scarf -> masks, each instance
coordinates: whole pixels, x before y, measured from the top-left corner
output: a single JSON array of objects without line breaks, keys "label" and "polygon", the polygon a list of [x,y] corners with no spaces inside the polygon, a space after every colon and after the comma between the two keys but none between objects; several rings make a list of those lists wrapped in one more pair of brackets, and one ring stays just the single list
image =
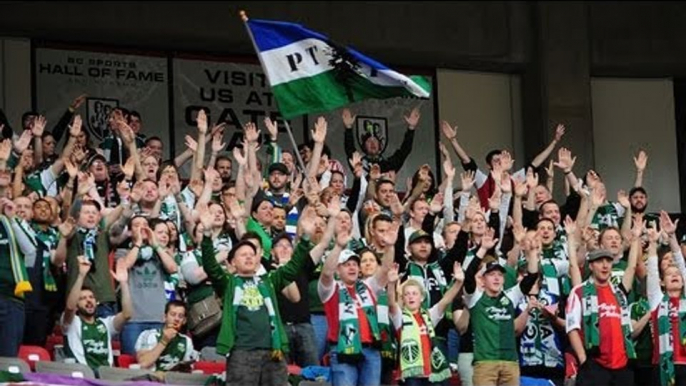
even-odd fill
[{"label": "scarf", "polygon": [[[599,326],[598,301],[596,286],[592,279],[588,279],[582,286],[582,300],[584,303],[582,319],[583,318],[584,345],[587,352],[598,353],[600,342]],[[610,284],[621,311],[621,322],[624,339],[626,354],[629,359],[635,359],[636,355],[631,336],[631,321],[626,295],[616,286]]]},{"label": "scarf", "polygon": [[96,244],[96,240],[98,233],[97,228],[88,229],[81,227],[76,228],[80,234],[83,235],[83,253],[87,260],[91,262],[95,261],[95,254],[97,249]]},{"label": "scarf", "polygon": [[[400,348],[401,346],[400,364],[401,378],[405,379],[413,377],[425,377],[424,368],[424,356],[422,350],[422,343],[421,339],[420,328],[414,315],[408,309],[403,309],[402,316],[402,329],[400,333]],[[431,342],[430,354],[431,368],[431,373],[429,377],[429,382],[440,382],[450,377],[451,375],[448,362],[436,343],[435,338],[435,333],[431,319],[425,309],[421,309],[421,315],[428,335]]]},{"label": "scarf", "polygon": [[427,263],[424,267],[412,261],[408,261],[406,270],[408,273],[407,279],[414,279],[423,285],[426,292],[423,307],[428,309],[434,304],[431,304],[431,297],[429,291],[428,281],[429,281],[428,272],[431,272],[437,283],[439,285],[441,294],[445,292],[447,282],[440,265],[436,262]]},{"label": "scarf", "polygon": [[606,228],[611,227],[618,227],[618,222],[619,216],[617,211],[615,207],[612,203],[607,203],[607,204],[600,206],[597,210],[591,222],[591,227],[600,231]]},{"label": "scarf", "polygon": [[[59,234],[53,227],[49,227],[44,231],[34,224],[33,230],[37,239],[42,243],[43,273],[44,290],[51,292],[57,292],[57,287],[56,282],[52,274],[51,267],[51,250],[54,250],[57,246],[59,238]],[[35,244],[37,248],[38,251],[38,246]]]},{"label": "scarf", "polygon": [[[276,314],[275,305],[270,295],[268,284],[259,277],[254,277],[253,281],[257,286],[258,291],[263,298],[264,304],[268,312],[270,323],[272,350],[272,360],[281,360],[283,357],[283,353],[281,350],[282,345],[281,338],[278,327],[281,322]],[[235,281],[234,294],[232,306],[232,313],[237,316],[238,308],[241,304],[244,292],[243,289],[247,279],[235,275]]]},{"label": "scarf", "polygon": [[163,201],[160,210],[161,215],[160,218],[165,219],[172,221],[176,225],[177,229],[181,229],[182,224],[180,212],[178,205],[174,196],[170,195],[163,199]]},{"label": "scarf", "polygon": [[[179,333],[169,342],[156,361],[157,370],[161,370],[166,371],[170,370],[173,366],[182,361],[186,353],[187,347],[186,337]],[[161,330],[158,330],[155,335],[158,342],[160,341],[162,335]]]},{"label": "scarf", "polygon": [[360,280],[356,280],[355,286],[356,298],[352,298],[350,293],[347,288],[343,283],[339,283],[339,303],[338,307],[339,315],[339,333],[337,345],[337,351],[339,360],[344,363],[353,363],[363,359],[360,329],[357,308],[360,307],[367,317],[375,343],[380,339],[380,335],[376,312],[376,306],[371,292],[365,283]]},{"label": "scarf", "polygon": [[378,293],[377,302],[377,316],[380,333],[381,345],[381,358],[392,360],[395,363],[396,344],[389,317],[388,300],[388,295],[385,290]]},{"label": "scarf", "polygon": [[[665,293],[657,309],[657,325],[659,352],[660,386],[670,386],[675,384],[675,372],[673,354],[675,342],[673,340],[672,325],[669,311],[671,300]],[[679,300],[678,319],[681,341],[676,343],[682,345],[686,345],[686,297],[683,292]]]},{"label": "scarf", "polygon": [[0,214],[0,221],[5,230],[5,234],[9,241],[8,245],[10,253],[10,260],[14,282],[16,283],[14,291],[14,295],[18,297],[23,298],[25,292],[32,291],[25,265],[23,260],[23,256],[16,243],[16,238],[9,220],[6,216]]}]

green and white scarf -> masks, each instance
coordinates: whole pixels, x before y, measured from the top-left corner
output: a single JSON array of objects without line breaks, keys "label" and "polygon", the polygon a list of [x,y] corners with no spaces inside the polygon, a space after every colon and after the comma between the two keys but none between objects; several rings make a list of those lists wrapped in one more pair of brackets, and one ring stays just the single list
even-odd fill
[{"label": "green and white scarf", "polygon": [[15,283],[14,295],[23,299],[25,292],[33,291],[31,285],[28,279],[28,276],[22,254],[16,243],[16,237],[9,219],[5,215],[0,215],[0,221],[5,230],[6,236],[9,240],[10,260],[12,270],[13,278],[16,284]]},{"label": "green and white scarf", "polygon": [[428,291],[427,282],[429,270],[430,271],[440,287],[441,293],[442,295],[445,291],[447,286],[447,282],[442,269],[438,262],[434,262],[428,263],[424,266],[410,260],[407,264],[406,271],[408,272],[407,279],[414,279],[423,285],[426,292],[427,292],[422,305],[424,308],[428,309],[432,306],[431,301],[431,297]]},{"label": "green and white scarf", "polygon": [[57,291],[57,286],[51,270],[51,251],[57,248],[60,234],[55,228],[48,226],[45,231],[41,229],[34,224],[33,229],[37,238],[43,245],[42,249],[43,255],[43,276],[44,288],[46,291],[53,292]]},{"label": "green and white scarf", "polygon": [[[402,329],[400,333],[400,369],[402,379],[417,377],[425,377],[424,368],[424,356],[422,352],[422,344],[419,324],[413,314],[408,309],[403,309],[402,316]],[[451,373],[448,362],[436,343],[435,338],[435,333],[431,319],[425,309],[420,310],[431,344],[431,351],[430,355],[431,367],[431,373],[429,377],[429,382],[440,382],[450,377]]]},{"label": "green and white scarf", "polygon": [[390,321],[388,303],[388,293],[384,290],[378,293],[377,302],[377,318],[380,332],[381,346],[381,357],[390,360],[395,361],[396,353],[396,341]]},{"label": "green and white scarf", "polygon": [[279,324],[281,323],[276,313],[275,305],[271,297],[267,282],[263,281],[260,277],[255,277],[251,280],[247,280],[239,276],[235,276],[235,283],[234,296],[232,306],[232,313],[237,316],[238,308],[241,304],[243,296],[243,288],[246,281],[254,281],[260,294],[263,298],[264,304],[267,310],[269,316],[272,348],[272,359],[277,360],[281,360],[283,357],[281,337],[279,333]]},{"label": "green and white scarf", "polygon": [[[157,370],[162,370],[167,371],[174,367],[178,363],[182,361],[185,356],[187,349],[187,341],[184,335],[177,334],[167,345],[158,358],[156,362],[156,366]],[[156,331],[156,338],[159,343],[161,336],[161,330]]]},{"label": "green and white scarf", "polygon": [[682,294],[679,301],[678,317],[680,342],[673,342],[672,326],[669,309],[671,301],[665,293],[657,309],[657,323],[659,358],[660,380],[661,386],[670,386],[675,384],[675,375],[674,360],[673,356],[675,343],[678,345],[686,345],[686,297]]},{"label": "green and white scarf", "polygon": [[597,210],[591,222],[591,227],[600,231],[604,230],[605,228],[612,227],[618,227],[618,222],[619,216],[616,207],[611,203],[607,203],[607,204],[600,206]]},{"label": "green and white scarf", "polygon": [[[583,319],[584,344],[586,351],[594,353],[598,351],[600,344],[599,321],[598,307],[599,307],[596,287],[593,280],[589,279],[583,284],[582,291],[582,296],[584,304],[582,315]],[[636,355],[631,336],[631,323],[630,312],[627,299],[624,293],[616,286],[609,284],[611,287],[620,308],[621,316],[621,323],[623,332],[626,354],[629,359],[635,359]]]},{"label": "green and white scarf", "polygon": [[363,281],[357,280],[355,284],[356,296],[354,300],[347,288],[343,283],[339,283],[339,329],[337,347],[337,354],[340,361],[346,363],[356,362],[362,359],[362,346],[358,312],[357,310],[359,306],[366,315],[375,343],[380,340],[380,334],[375,302],[372,292]]},{"label": "green and white scarf", "polygon": [[93,262],[95,259],[95,255],[97,246],[96,242],[98,234],[98,228],[88,229],[82,227],[78,227],[77,230],[83,237],[83,254],[89,262]]}]

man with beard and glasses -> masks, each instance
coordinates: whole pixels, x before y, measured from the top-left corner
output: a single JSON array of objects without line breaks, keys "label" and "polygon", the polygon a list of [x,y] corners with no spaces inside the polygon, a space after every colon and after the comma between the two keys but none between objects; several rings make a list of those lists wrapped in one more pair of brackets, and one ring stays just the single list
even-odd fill
[{"label": "man with beard and glasses", "polygon": [[111,343],[112,336],[119,332],[127,320],[131,318],[133,313],[132,309],[131,296],[128,284],[128,273],[124,265],[118,265],[116,273],[110,271],[113,278],[119,283],[121,290],[122,311],[117,314],[102,318],[96,317],[96,310],[97,300],[93,291],[89,288],[83,286],[84,280],[93,266],[85,256],[78,256],[78,275],[67,298],[66,308],[60,320],[65,338],[65,348],[68,357],[74,358],[77,362],[95,369],[103,365],[113,366],[113,355]]}]

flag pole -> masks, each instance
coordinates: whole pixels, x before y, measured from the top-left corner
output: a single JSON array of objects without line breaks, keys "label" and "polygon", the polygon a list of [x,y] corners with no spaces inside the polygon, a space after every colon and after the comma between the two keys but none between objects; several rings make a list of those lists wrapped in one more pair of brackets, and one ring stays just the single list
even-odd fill
[{"label": "flag pole", "polygon": [[[255,42],[252,32],[247,24],[248,18],[247,14],[244,10],[240,10],[239,14],[246,28],[248,34],[250,38],[266,77],[271,86],[271,81],[269,81],[269,75],[259,54],[259,50]],[[294,150],[294,154],[297,159],[301,169],[303,173],[306,173],[306,168],[298,150],[297,145],[294,138],[290,127],[288,122],[284,117],[283,121],[287,132]],[[274,102],[278,105],[278,100]]]}]

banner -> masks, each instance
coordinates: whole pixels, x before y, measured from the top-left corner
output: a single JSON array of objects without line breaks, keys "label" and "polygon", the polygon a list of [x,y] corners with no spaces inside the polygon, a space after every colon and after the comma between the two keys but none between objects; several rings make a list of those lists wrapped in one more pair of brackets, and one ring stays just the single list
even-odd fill
[{"label": "banner", "polygon": [[38,111],[48,118],[48,129],[52,128],[75,98],[82,94],[87,94],[86,102],[76,111],[82,116],[85,128],[90,132],[93,146],[97,146],[108,133],[107,116],[114,107],[123,107],[131,111],[138,111],[142,118],[141,133],[148,137],[157,136],[161,138],[165,146],[164,153],[166,158],[170,155],[169,122],[168,68],[166,58],[98,52],[41,48],[36,48],[35,53],[36,93]]}]

